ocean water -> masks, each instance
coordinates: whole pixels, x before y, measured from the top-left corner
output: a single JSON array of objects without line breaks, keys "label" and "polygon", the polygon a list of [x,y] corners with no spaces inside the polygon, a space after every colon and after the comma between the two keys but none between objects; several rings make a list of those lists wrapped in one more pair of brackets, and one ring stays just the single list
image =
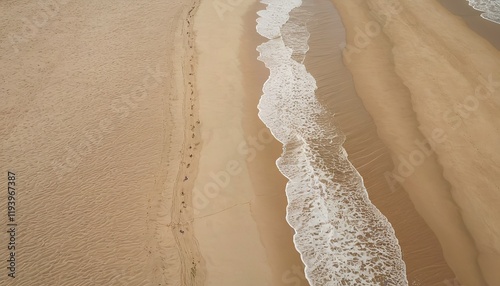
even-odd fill
[{"label": "ocean water", "polygon": [[305,273],[310,285],[408,285],[405,267],[399,245],[392,226],[370,201],[360,175],[348,159],[348,155],[342,146],[346,138],[331,120],[333,115],[320,104],[315,93],[317,87],[315,78],[309,73],[303,63],[309,49],[308,41],[310,36],[306,23],[313,17],[304,4],[312,0],[261,0],[268,8],[258,12],[257,31],[269,40],[257,48],[260,54],[259,58],[271,72],[263,88],[263,95],[259,103],[259,117],[283,145],[283,153],[277,162],[278,169],[289,179],[286,190],[288,200],[287,221],[295,231],[294,242],[306,267]]},{"label": "ocean water", "polygon": [[483,18],[496,23],[500,24],[500,0],[468,0],[470,6],[479,11],[483,12],[481,15]]}]

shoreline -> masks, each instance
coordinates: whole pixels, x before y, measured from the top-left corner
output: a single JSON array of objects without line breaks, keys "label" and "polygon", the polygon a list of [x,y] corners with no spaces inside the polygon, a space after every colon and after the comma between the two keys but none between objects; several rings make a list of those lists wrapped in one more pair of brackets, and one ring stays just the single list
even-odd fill
[{"label": "shoreline", "polygon": [[[196,78],[200,101],[201,136],[203,141],[198,175],[195,180],[193,203],[195,215],[193,224],[196,238],[199,242],[200,250],[206,262],[206,285],[279,285],[301,280],[300,273],[304,269],[296,263],[298,257],[291,241],[291,231],[284,218],[284,188],[280,189],[284,182],[273,161],[281,149],[269,132],[257,118],[257,107],[255,103],[261,95],[261,85],[266,72],[254,56],[258,38],[247,34],[256,35],[255,26],[256,10],[260,6],[255,0],[236,4],[227,9],[218,10],[219,7],[208,2],[202,2],[196,15],[195,22],[196,44],[198,55]],[[222,31],[215,35],[212,31]]]},{"label": "shoreline", "polygon": [[[499,53],[490,43],[470,30],[462,20],[453,15],[439,4],[431,1],[413,2],[403,1],[390,17],[383,17],[384,9],[383,3],[376,1],[345,3],[333,0],[348,32],[348,45],[344,51],[344,60],[353,75],[356,88],[367,110],[375,121],[379,135],[391,152],[395,168],[390,176],[405,176],[401,182],[417,210],[434,232],[441,243],[446,261],[464,285],[497,285],[500,280],[498,273],[493,270],[500,261],[491,249],[496,247],[490,242],[499,229],[490,226],[495,225],[495,209],[490,202],[498,199],[494,189],[498,187],[493,171],[479,171],[476,158],[482,158],[493,145],[495,138],[489,138],[495,129],[491,119],[498,104],[493,97],[481,98],[485,103],[480,103],[480,109],[474,109],[475,119],[464,118],[460,129],[443,119],[449,108],[474,95],[474,85],[478,86],[477,77],[495,76],[499,71]],[[423,154],[417,142],[431,142],[433,149],[410,166],[411,174],[401,173],[402,162],[414,154]],[[359,35],[359,28],[367,24],[380,25],[380,33],[370,36],[366,46],[362,46],[355,40]],[[496,162],[497,158],[493,156],[489,160]],[[430,69],[433,73],[424,73]]]},{"label": "shoreline", "polygon": [[[449,268],[443,258],[441,247],[435,236],[419,215],[405,192],[401,189],[393,193],[384,176],[384,172],[393,170],[393,163],[389,153],[377,133],[377,127],[356,92],[350,72],[344,64],[342,59],[341,46],[346,37],[343,25],[330,1],[316,1],[317,9],[323,13],[329,13],[328,17],[334,17],[327,23],[325,18],[319,23],[308,24],[308,28],[311,33],[309,50],[304,63],[307,69],[317,80],[316,96],[325,108],[334,116],[333,120],[337,126],[346,137],[343,146],[347,152],[348,158],[362,177],[368,194],[371,201],[384,215],[388,219],[396,233],[406,266],[406,274],[410,285],[418,281],[419,285],[434,285],[446,280],[452,280],[455,276]],[[430,269],[426,265],[434,265]]]},{"label": "shoreline", "polygon": [[[204,143],[201,153],[199,174],[195,179],[194,208],[197,212],[194,224],[195,232],[200,244],[200,250],[206,261],[207,285],[237,285],[249,280],[256,285],[264,285],[270,278],[270,268],[266,260],[266,254],[261,242],[256,224],[251,214],[250,203],[255,195],[251,186],[246,163],[246,155],[238,150],[239,144],[246,141],[241,125],[243,92],[241,71],[237,62],[238,56],[243,12],[247,10],[243,3],[222,15],[218,13],[210,3],[206,2],[200,4],[195,21],[196,43],[199,59],[196,77],[200,99],[200,119],[202,123],[201,135]],[[214,35],[213,30],[226,32]],[[211,69],[216,66],[216,70]]]},{"label": "shoreline", "polygon": [[[16,194],[16,278],[5,285],[59,284],[64,285],[192,285],[196,286],[257,285],[309,285],[304,275],[304,265],[293,241],[294,229],[287,223],[287,179],[280,172],[276,161],[285,150],[258,116],[258,106],[269,71],[259,59],[256,47],[268,40],[256,32],[256,12],[267,7],[258,0],[188,1],[170,3],[158,0],[149,3],[88,1],[56,4],[1,2],[0,78],[5,79],[0,89],[6,99],[2,109],[2,165],[15,172]],[[321,122],[343,131],[349,164],[332,159],[326,162],[339,183],[351,163],[360,174],[371,202],[390,221],[401,247],[409,285],[456,285],[500,285],[500,191],[499,117],[500,104],[500,25],[487,21],[464,0],[397,0],[402,9],[390,17],[384,17],[386,0],[309,0],[311,12],[318,13],[306,25],[311,33],[304,64],[317,83],[316,98],[327,111]],[[318,258],[320,251],[333,250],[334,239],[349,240],[316,224],[309,234],[305,243],[313,260],[345,265],[370,265],[361,253],[370,246],[376,265],[397,255],[376,256],[388,249],[382,239],[370,240],[356,251],[351,247],[337,247],[335,259]],[[297,214],[298,221],[319,209],[326,225],[334,220],[329,211],[334,199],[350,197],[333,197],[321,187],[325,204],[309,204]],[[333,154],[332,142],[343,136],[315,145],[322,160]],[[352,214],[365,213],[351,207],[341,214],[340,220]],[[288,26],[289,32],[304,33],[303,26]],[[332,280],[332,271],[319,272],[318,277]],[[304,196],[294,202],[307,204],[315,200]],[[377,223],[369,239],[381,229]],[[307,127],[303,120],[293,127]],[[364,242],[357,235],[349,241]],[[352,254],[352,259],[341,260],[345,254]],[[361,226],[373,226],[370,222],[357,223]],[[0,211],[7,213],[6,204],[1,205]],[[302,104],[304,96],[293,99]],[[0,198],[8,202],[5,191]],[[7,215],[0,220],[6,226]]]},{"label": "shoreline", "polygon": [[449,11],[458,17],[459,17],[466,23],[468,27],[487,40],[500,51],[500,24],[487,20],[481,17],[482,12],[476,10],[470,6],[467,0],[458,1],[452,0],[439,0],[439,3]]},{"label": "shoreline", "polygon": [[257,11],[265,10],[266,5],[256,1],[254,5],[249,9],[245,17],[244,35],[241,40],[242,46],[240,56],[243,69],[245,90],[243,128],[246,134],[250,136],[264,132],[271,138],[263,150],[254,159],[248,163],[250,175],[256,195],[252,209],[252,214],[259,228],[261,240],[268,253],[269,263],[274,274],[272,285],[279,285],[299,282],[305,286],[309,284],[304,275],[304,265],[293,241],[294,231],[286,221],[286,208],[288,204],[285,190],[288,180],[280,172],[275,162],[280,156],[283,149],[282,144],[275,139],[265,124],[259,119],[257,106],[263,93],[262,88],[269,77],[269,71],[262,62],[256,60],[260,53],[255,49],[261,44],[268,40],[257,33],[256,28]]},{"label": "shoreline", "polygon": [[[371,274],[359,276],[358,283],[391,282],[401,285],[406,281],[404,265],[392,227],[368,199],[359,174],[348,160],[341,144],[345,139],[332,122],[332,113],[324,111],[326,101],[333,101],[330,93],[341,93],[346,92],[345,75],[349,73],[341,69],[343,65],[339,54],[336,64],[329,61],[328,54],[337,46],[339,22],[333,28],[331,23],[334,13],[332,4],[327,1],[305,1],[302,6],[294,9],[289,13],[290,21],[281,31],[284,35],[284,43],[279,40],[269,40],[261,51],[264,61],[273,74],[269,81],[275,85],[264,87],[265,93],[260,102],[261,117],[273,130],[286,145],[285,151],[278,164],[290,181],[286,191],[290,202],[286,219],[296,228],[296,243],[308,265],[307,274],[309,279],[322,285],[328,281],[332,283],[343,283],[357,276],[357,270],[366,271]],[[288,41],[296,53],[292,55],[293,60],[286,57],[283,68],[275,61],[284,54],[288,56],[288,51],[277,52],[272,48],[274,43],[278,43],[274,48],[279,49]],[[279,33],[268,18],[269,26],[264,25],[258,31],[270,38],[275,38]],[[281,120],[281,114],[286,118],[300,112],[294,105],[302,106],[302,101],[315,108],[313,112],[306,106],[304,116],[297,116],[298,120],[288,119]],[[286,72],[279,73],[286,69],[288,59],[292,67],[299,66],[297,74],[289,80]],[[320,234],[329,233],[335,234],[339,231],[347,230],[345,238],[337,239],[335,235],[325,237]],[[311,71],[311,65],[325,65],[324,69],[335,69],[330,74],[320,69]],[[308,81],[300,81],[306,66],[308,71],[316,75],[316,79],[307,74]],[[349,268],[359,263],[358,256],[365,256],[364,267]],[[293,34],[292,29],[301,34],[296,41],[286,35]],[[297,129],[297,134],[290,134],[292,138],[301,138],[296,141],[287,137],[287,131]],[[322,110],[318,118],[313,118],[315,110]],[[331,74],[340,77],[340,82],[331,79]],[[357,232],[356,238],[349,237],[350,231]],[[316,159],[309,157],[309,147]],[[321,172],[332,173],[332,176],[325,174],[322,180]],[[375,268],[381,271],[374,271],[372,262],[378,264]],[[285,21],[285,14],[276,17]],[[349,277],[343,278],[342,273],[350,273]],[[298,82],[297,86],[293,84],[294,77]],[[305,88],[300,92],[294,92],[301,87]],[[316,85],[320,88],[314,95]],[[291,86],[287,86],[287,81],[292,81]],[[341,276],[331,277],[338,272]],[[281,87],[288,92],[280,92]],[[311,165],[301,165],[304,161]],[[333,182],[338,186],[333,186],[328,182]],[[302,64],[303,54],[306,62]],[[287,6],[286,11],[294,7]],[[370,229],[371,224],[377,228]],[[316,122],[317,126],[309,126]],[[385,242],[379,245],[381,239]],[[326,90],[320,90],[329,86]]]}]

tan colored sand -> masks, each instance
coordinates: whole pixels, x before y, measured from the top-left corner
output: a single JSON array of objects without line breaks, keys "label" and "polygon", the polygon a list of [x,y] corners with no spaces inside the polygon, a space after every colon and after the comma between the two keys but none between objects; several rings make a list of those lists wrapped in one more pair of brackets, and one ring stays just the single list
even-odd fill
[{"label": "tan colored sand", "polygon": [[384,177],[384,173],[392,171],[394,167],[389,151],[377,134],[377,127],[361,101],[355,90],[350,72],[343,63],[341,43],[345,41],[345,32],[340,19],[331,2],[327,0],[315,0],[310,10],[314,12],[314,21],[308,22],[308,29],[311,34],[309,41],[310,48],[305,61],[306,68],[316,79],[318,88],[315,93],[322,105],[334,115],[333,120],[335,124],[344,134],[346,138],[343,145],[348,154],[349,159],[363,177],[363,181],[372,202],[388,219],[394,229],[399,242],[406,266],[406,273],[411,285],[442,285],[443,281],[455,279],[455,275],[449,268],[443,256],[441,246],[432,231],[415,209],[407,193],[398,188],[393,190]]},{"label": "tan colored sand", "polygon": [[254,159],[248,161],[249,173],[256,196],[252,204],[252,214],[257,224],[262,242],[266,250],[269,263],[273,272],[273,279],[271,285],[298,285],[305,286],[309,284],[304,275],[304,266],[293,242],[294,231],[285,220],[287,201],[285,190],[287,179],[281,174],[276,166],[276,162],[282,151],[282,144],[275,139],[257,115],[257,106],[262,94],[262,86],[269,76],[269,72],[262,62],[256,60],[259,54],[256,50],[256,47],[267,40],[256,33],[255,20],[257,11],[265,9],[266,6],[260,3],[256,3],[249,8],[245,17],[244,35],[241,39],[241,69],[244,76],[244,85],[245,89],[243,127],[250,141],[255,136],[259,145],[254,149],[258,150]]},{"label": "tan colored sand", "polygon": [[194,231],[198,238],[201,252],[206,262],[206,285],[265,285],[270,279],[271,273],[255,222],[252,217],[249,203],[255,196],[253,191],[245,162],[246,156],[238,152],[238,145],[246,140],[241,126],[243,89],[241,72],[238,66],[238,54],[240,46],[239,33],[242,22],[241,17],[246,10],[246,3],[224,14],[224,18],[220,18],[211,2],[202,2],[197,12],[195,21],[196,45],[199,57],[196,73],[196,83],[200,98],[200,115],[203,145],[200,159],[198,176],[196,177],[193,204],[195,211]]},{"label": "tan colored sand", "polygon": [[[389,18],[379,15],[387,10],[383,1],[334,1],[347,27],[350,52],[346,50],[345,61],[354,76],[355,86],[366,108],[376,123],[379,135],[391,152],[395,166],[401,169],[394,174],[406,176],[402,184],[419,212],[441,242],[447,262],[464,285],[496,285],[500,283],[498,271],[500,265],[498,240],[500,228],[498,206],[500,193],[498,187],[498,173],[500,166],[495,148],[500,142],[498,135],[498,87],[490,94],[479,99],[475,89],[483,84],[479,78],[493,77],[496,82],[500,76],[499,53],[485,40],[475,34],[460,20],[433,1],[393,1],[401,4],[403,8]],[[421,149],[415,142],[425,140],[435,141],[435,151],[425,156],[425,160],[410,160],[410,155]],[[377,27],[383,27],[383,33],[372,32],[367,41],[362,42],[361,35],[369,25],[375,32]],[[410,173],[406,175],[402,167],[405,160],[410,162]],[[470,106],[464,109],[464,103]]]},{"label": "tan colored sand", "polygon": [[199,174],[196,178],[193,204],[195,211],[195,234],[206,263],[206,285],[286,285],[298,281],[304,284],[302,265],[292,243],[292,231],[285,221],[284,181],[274,163],[279,154],[279,147],[257,117],[256,101],[260,98],[262,84],[267,76],[266,70],[257,64],[255,51],[256,45],[255,33],[256,1],[242,1],[219,15],[212,2],[202,2],[196,16],[196,47],[199,55],[196,77],[200,100],[200,116],[203,145],[201,153]]},{"label": "tan colored sand", "polygon": [[[92,283],[98,285],[270,285],[304,282],[295,266],[302,267],[290,241],[291,231],[284,220],[283,179],[270,163],[279,155],[279,145],[267,140],[261,122],[254,124],[256,111],[251,108],[256,95],[244,73],[256,69],[242,66],[245,18],[256,1],[218,6],[219,14],[212,1],[203,2],[194,20],[195,4],[155,2],[144,5],[113,1],[104,3],[68,1],[47,12],[34,2],[0,3],[1,71],[2,172],[15,171],[17,179],[19,254],[18,277],[6,285],[75,285]],[[357,90],[396,166],[418,148],[414,141],[435,138],[435,129],[443,130],[445,138],[402,184],[416,207],[441,242],[448,262],[464,285],[499,285],[499,225],[498,153],[498,91],[477,101],[477,107],[458,105],[474,103],[475,88],[484,84],[477,77],[499,79],[499,53],[432,0],[418,1],[402,1],[404,10],[347,63],[353,74]],[[362,30],[376,18],[369,11],[381,11],[378,1],[335,2],[348,29],[348,44],[355,45],[356,25]],[[34,15],[39,27],[25,30],[24,16],[34,25]],[[192,24],[196,20],[197,41],[193,42]],[[255,86],[260,86],[262,78],[255,78]],[[461,111],[446,112],[457,105]],[[194,45],[199,53],[199,62],[194,53]],[[2,266],[2,279],[8,274]],[[0,212],[7,212],[3,203]]]},{"label": "tan colored sand", "polygon": [[[192,6],[178,2],[152,1],[147,4],[118,1],[61,1],[48,12],[32,1],[0,2],[0,39],[2,43],[0,55],[1,133],[2,146],[0,159],[3,173],[12,170],[17,174],[18,226],[17,278],[8,281],[3,261],[0,270],[2,285],[179,285],[192,265],[181,267],[181,262],[186,262],[196,248],[178,250],[171,228],[177,231],[172,215],[172,198],[181,192],[173,192],[181,160],[185,122],[183,113],[188,107],[183,93],[189,93],[189,86],[184,87],[185,51],[189,50],[181,39],[189,39],[181,34],[187,28],[185,22]],[[5,226],[5,193],[1,192],[0,225]],[[23,28],[25,19],[38,24],[31,32]],[[14,45],[8,38],[14,34]]]},{"label": "tan colored sand", "polygon": [[500,33],[500,25],[494,22],[486,20],[481,17],[482,12],[476,10],[469,6],[469,1],[440,0],[439,3],[446,7],[449,11],[463,19],[468,26],[475,32],[483,37],[487,40],[494,46],[498,49],[500,49],[500,37],[498,36]]}]

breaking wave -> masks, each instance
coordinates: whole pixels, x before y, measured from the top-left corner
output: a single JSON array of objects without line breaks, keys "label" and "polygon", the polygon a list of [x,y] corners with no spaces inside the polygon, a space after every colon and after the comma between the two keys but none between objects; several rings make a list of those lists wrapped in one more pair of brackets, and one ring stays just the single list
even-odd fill
[{"label": "breaking wave", "polygon": [[332,122],[332,115],[323,108],[315,97],[316,82],[303,63],[309,49],[308,40],[310,35],[307,29],[307,22],[311,15],[302,5],[301,0],[261,0],[268,8],[258,12],[257,32],[269,40],[258,47],[259,58],[270,71],[270,75],[263,87],[263,94],[258,105],[260,118],[283,145],[283,155],[277,160],[277,165],[282,174],[288,178],[286,192],[288,200],[287,221],[295,231],[294,242],[306,267],[305,274],[311,285],[325,286],[342,285],[408,285],[400,248],[393,229],[389,222],[369,200],[362,178],[350,162],[342,145],[345,138]]}]

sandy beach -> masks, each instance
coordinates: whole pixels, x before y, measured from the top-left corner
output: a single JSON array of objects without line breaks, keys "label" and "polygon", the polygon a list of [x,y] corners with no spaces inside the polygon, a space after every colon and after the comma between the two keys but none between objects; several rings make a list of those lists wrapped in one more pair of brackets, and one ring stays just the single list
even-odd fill
[{"label": "sandy beach", "polygon": [[[258,58],[257,46],[268,40],[256,32],[257,11],[267,9],[260,1],[199,0],[142,2],[56,0],[45,2],[0,2],[0,28],[1,164],[6,192],[0,193],[0,222],[2,230],[0,285],[242,285],[309,285],[294,236],[298,231],[287,223],[287,180],[276,165],[285,148],[276,140],[257,113],[264,86],[271,73]],[[404,260],[408,285],[500,285],[500,176],[499,134],[500,80],[499,26],[481,19],[467,4],[444,0],[350,0],[307,0],[307,14],[291,13],[292,17],[308,16],[308,49],[303,65],[317,82],[316,96],[332,126],[339,130],[348,160],[359,174],[371,202],[383,214],[392,227]],[[316,225],[317,233],[332,236],[326,249],[333,248],[334,235]],[[332,172],[339,178],[350,172],[331,166]],[[353,280],[344,280],[342,285],[358,285]],[[320,150],[330,156],[330,144]],[[374,253],[385,259],[386,253]]]},{"label": "sandy beach", "polygon": [[[179,250],[175,240],[178,230],[172,210],[179,210],[172,202],[179,202],[180,192],[174,192],[183,150],[184,125],[188,122],[187,112],[190,86],[185,84],[189,45],[182,40],[190,38],[181,33],[190,29],[188,22],[193,5],[155,1],[144,5],[140,3],[81,1],[53,1],[51,6],[29,1],[1,3],[1,93],[2,97],[1,128],[2,148],[1,165],[6,179],[8,170],[15,173],[17,190],[16,229],[17,240],[15,278],[7,276],[10,269],[1,265],[1,285],[180,285],[181,262],[191,264],[192,251]],[[6,193],[1,193],[1,227],[7,224]],[[2,231],[2,241],[7,241],[9,233]],[[7,260],[8,252],[2,250],[2,261]]]},{"label": "sandy beach", "polygon": [[[257,117],[256,106],[267,71],[256,59],[255,47],[260,43],[254,30],[257,1],[233,7],[223,15],[210,2],[198,3],[150,3],[146,6],[139,4],[109,3],[105,5],[68,1],[45,6],[30,3],[1,5],[5,14],[23,15],[35,29],[29,31],[23,17],[2,18],[2,90],[7,103],[2,114],[2,165],[17,176],[19,206],[19,245],[16,279],[8,281],[8,285],[50,285],[206,285],[277,285],[304,281],[302,264],[291,239],[293,232],[284,219],[286,200],[283,192],[285,181],[273,164],[280,152],[280,147]],[[251,39],[243,39],[244,32],[256,35]],[[221,32],[214,38],[212,28]],[[199,26],[194,30],[195,16]],[[228,24],[234,27],[224,32]]]},{"label": "sandy beach", "polygon": [[[199,59],[197,73],[197,86],[200,92],[200,115],[203,145],[201,153],[199,175],[196,179],[194,192],[195,232],[200,244],[200,250],[206,261],[207,280],[205,285],[286,285],[292,283],[306,283],[303,273],[303,266],[292,242],[293,231],[284,220],[286,201],[284,190],[286,180],[278,171],[274,162],[279,156],[281,147],[257,117],[257,104],[262,92],[262,85],[269,74],[261,63],[255,61],[258,54],[255,49],[262,41],[255,33],[255,12],[265,7],[257,1],[248,1],[219,11],[209,2],[202,2],[195,19],[196,45]],[[213,30],[222,31],[214,35]]]},{"label": "sandy beach", "polygon": [[433,233],[415,209],[412,202],[404,190],[398,185],[392,189],[384,176],[384,172],[391,172],[394,167],[389,151],[377,134],[377,126],[357,94],[350,71],[344,67],[342,55],[342,47],[345,43],[345,34],[341,20],[330,1],[314,1],[318,14],[315,21],[307,26],[311,32],[310,47],[305,63],[308,69],[318,80],[318,89],[316,93],[321,102],[334,114],[334,121],[346,136],[346,140],[344,144],[350,160],[363,177],[365,186],[368,191],[371,200],[384,215],[388,218],[396,232],[403,254],[406,265],[408,280],[417,282],[421,285],[441,285],[444,280],[452,280],[455,276],[446,263],[442,254],[441,246]]},{"label": "sandy beach", "polygon": [[[434,1],[396,1],[401,5],[389,7],[381,1],[349,2],[334,1],[347,30],[347,45],[344,55],[344,61],[352,73],[357,93],[376,124],[378,135],[390,151],[395,169],[388,177],[388,182],[402,185],[418,211],[440,241],[446,261],[463,285],[495,285],[499,283],[497,272],[492,269],[498,269],[498,246],[495,242],[498,232],[498,214],[494,205],[498,202],[497,161],[492,148],[499,143],[496,133],[498,121],[492,111],[498,108],[497,93],[494,84],[499,76],[499,53],[490,43],[470,30],[461,19],[454,16]],[[432,145],[433,151],[423,153],[420,141]],[[360,37],[364,30],[370,34],[364,43]],[[481,167],[482,162],[488,161],[488,168]]]}]

